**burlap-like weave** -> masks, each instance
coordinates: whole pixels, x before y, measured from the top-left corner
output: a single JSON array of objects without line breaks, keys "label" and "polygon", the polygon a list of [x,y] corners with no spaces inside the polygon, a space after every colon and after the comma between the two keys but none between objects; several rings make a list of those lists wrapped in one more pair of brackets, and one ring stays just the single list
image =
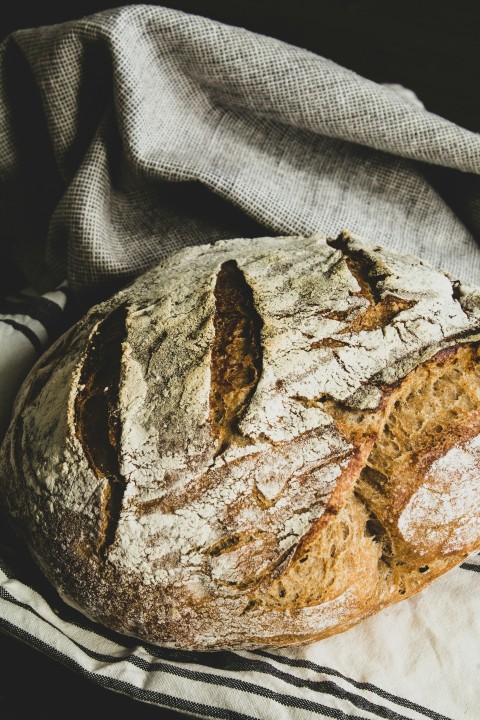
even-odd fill
[{"label": "burlap-like weave", "polygon": [[[238,236],[322,233],[331,236],[346,228],[365,239],[419,256],[457,277],[478,282],[480,266],[480,136],[429,113],[407,95],[366,80],[324,58],[276,40],[161,7],[135,6],[105,12],[73,23],[14,33],[0,48],[0,243],[37,292],[51,290],[66,277],[75,296],[87,305],[182,246]],[[34,645],[106,687],[149,702],[208,718],[298,720],[311,717],[474,720],[480,703],[477,674],[480,642],[479,557],[473,558],[414,599],[390,608],[346,633],[305,648],[284,651],[199,654],[150,647],[108,633],[60,602],[27,561],[0,552],[0,628]],[[17,336],[19,357],[37,320],[23,320],[23,335],[13,331],[20,323],[7,314],[0,345],[10,347],[0,372],[18,371],[13,344]],[[12,389],[6,373],[2,385]]]},{"label": "burlap-like weave", "polygon": [[[457,275],[474,280],[480,267],[480,257],[472,233],[480,233],[480,184],[453,170],[480,173],[480,137],[430,113],[389,88],[382,87],[309,52],[266,37],[160,7],[136,6],[105,12],[77,22],[15,33],[2,46],[0,89],[0,140],[1,228],[3,239],[31,282],[43,291],[67,277],[75,291],[84,294],[113,280],[130,278],[181,246],[228,237],[264,234],[338,233],[344,227],[367,239],[417,254]],[[431,185],[437,172],[424,164],[452,168],[451,183],[462,183],[464,194],[454,213]]]}]

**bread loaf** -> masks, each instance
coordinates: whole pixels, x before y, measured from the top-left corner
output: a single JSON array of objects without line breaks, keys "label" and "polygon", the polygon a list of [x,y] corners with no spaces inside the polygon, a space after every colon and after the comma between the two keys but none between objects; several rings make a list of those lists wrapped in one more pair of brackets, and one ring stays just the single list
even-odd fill
[{"label": "bread loaf", "polygon": [[345,233],[337,239],[286,237],[237,240],[184,249],[87,314],[40,359],[21,390],[0,458],[2,504],[46,575],[64,599],[104,626],[162,645],[203,650],[277,646],[310,642],[343,630],[385,606],[410,596],[480,547],[480,292],[456,282],[419,260],[367,245]]}]

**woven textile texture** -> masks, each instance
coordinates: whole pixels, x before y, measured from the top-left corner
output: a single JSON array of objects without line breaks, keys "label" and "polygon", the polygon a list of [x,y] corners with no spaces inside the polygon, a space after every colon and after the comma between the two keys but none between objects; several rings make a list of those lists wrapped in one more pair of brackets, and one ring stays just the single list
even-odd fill
[{"label": "woven textile texture", "polygon": [[[0,88],[0,164],[2,240],[37,290],[50,289],[68,276],[73,291],[84,296],[129,279],[181,246],[241,235],[324,233],[332,236],[345,227],[356,234],[403,251],[411,251],[465,279],[474,279],[480,267],[474,235],[480,233],[480,188],[476,177],[463,176],[480,172],[480,137],[425,111],[389,88],[372,83],[316,55],[273,39],[160,7],[132,6],[99,14],[77,22],[16,33],[2,45]],[[451,169],[451,184],[465,184],[461,200],[456,199],[455,214],[435,189],[438,166]]]},{"label": "woven textile texture", "polygon": [[[322,233],[332,237],[345,228],[367,240],[418,256],[458,277],[478,283],[480,274],[480,136],[427,112],[419,101],[397,87],[378,85],[305,50],[243,30],[156,6],[135,6],[109,10],[76,22],[13,33],[0,48],[0,238],[3,254],[11,258],[35,293],[3,301],[0,322],[0,385],[5,400],[0,417],[6,423],[15,383],[60,328],[65,292],[55,289],[67,278],[70,295],[83,307],[106,295],[180,247],[240,236]],[[87,620],[60,600],[2,526],[0,530],[0,629],[36,647],[103,686],[144,701],[207,718],[297,720],[316,718],[475,720],[480,704],[478,673],[480,638],[480,556],[475,556],[415,598],[387,609],[346,633],[304,648],[265,652],[192,653],[152,647],[110,633]]]}]

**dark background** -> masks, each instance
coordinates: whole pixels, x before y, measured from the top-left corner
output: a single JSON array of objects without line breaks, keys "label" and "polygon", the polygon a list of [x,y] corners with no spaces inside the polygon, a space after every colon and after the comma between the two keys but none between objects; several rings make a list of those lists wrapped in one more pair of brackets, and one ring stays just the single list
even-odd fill
[{"label": "dark background", "polygon": [[[290,0],[168,0],[160,4],[247,28],[301,46],[331,59],[377,82],[399,83],[413,90],[429,110],[476,132],[480,132],[480,45],[478,37],[480,6],[477,0]],[[0,635],[1,668],[0,673],[0,719],[5,720],[55,720],[68,716],[117,719],[130,715],[137,720],[157,719],[178,720],[184,716],[141,703],[99,688],[90,681],[9,637]],[[0,40],[17,29],[66,21],[121,5],[132,4],[127,2],[75,1],[61,5],[47,0],[31,6],[14,0],[0,10]],[[0,293],[3,286],[2,277],[7,270],[0,268]]]},{"label": "dark background", "polygon": [[[379,82],[398,82],[414,90],[430,110],[475,131],[480,131],[480,73],[478,32],[480,17],[480,6],[477,0],[329,0],[167,0],[158,4],[201,15],[282,39],[328,57],[360,74]],[[108,8],[136,3],[94,0],[64,2],[41,1],[31,6],[21,1],[10,0],[0,12],[0,31],[2,38],[15,29],[51,24],[77,18]]]}]

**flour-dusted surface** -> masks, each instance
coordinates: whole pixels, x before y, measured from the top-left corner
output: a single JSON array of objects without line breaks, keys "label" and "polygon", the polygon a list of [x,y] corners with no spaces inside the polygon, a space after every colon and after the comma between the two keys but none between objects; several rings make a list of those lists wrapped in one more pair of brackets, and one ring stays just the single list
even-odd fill
[{"label": "flour-dusted surface", "polygon": [[[224,241],[180,251],[107,302],[93,309],[34,369],[17,402],[16,416],[1,457],[10,511],[32,546],[32,551],[63,595],[91,616],[112,627],[166,645],[208,648],[303,642],[344,628],[396,598],[397,579],[371,526],[370,508],[353,499],[356,481],[382,425],[389,399],[410,372],[442,350],[479,339],[480,328],[471,290],[464,296],[448,277],[417,260],[362,243],[345,233],[337,239],[287,237]],[[397,526],[407,541],[426,532],[437,552],[438,575],[478,542],[477,496],[478,438],[474,436],[435,460],[426,480],[409,499]],[[303,590],[293,590],[304,562],[317,553],[319,559]],[[442,545],[437,538],[444,524],[457,526]],[[434,505],[439,482],[449,498]],[[357,413],[355,422],[339,418],[340,413]],[[280,603],[294,597],[288,609]],[[225,295],[225,312],[218,309]],[[216,382],[224,389],[215,395]]]},{"label": "flour-dusted surface", "polygon": [[426,481],[411,497],[398,522],[399,530],[407,540],[423,534],[425,543],[436,548],[441,547],[443,552],[454,551],[460,541],[474,542],[478,536],[478,517],[472,516],[471,507],[480,507],[480,484],[479,480],[480,454],[480,435],[466,442],[457,444],[444,455],[432,463],[428,470]]}]

